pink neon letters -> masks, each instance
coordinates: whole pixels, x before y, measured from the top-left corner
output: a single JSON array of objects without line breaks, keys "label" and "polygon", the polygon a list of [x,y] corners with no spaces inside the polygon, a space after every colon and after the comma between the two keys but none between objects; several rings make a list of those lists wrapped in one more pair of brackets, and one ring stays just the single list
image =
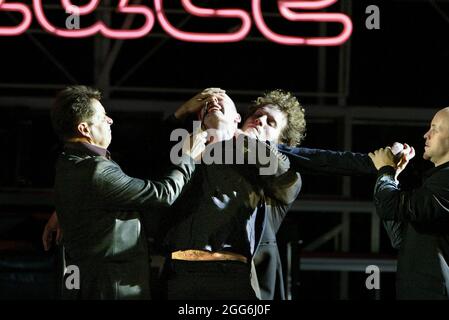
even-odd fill
[{"label": "pink neon letters", "polygon": [[[33,0],[34,11],[37,19],[42,28],[48,32],[62,37],[77,38],[88,37],[100,32],[100,33],[109,38],[118,39],[130,39],[143,37],[150,32],[154,24],[154,16],[152,12],[148,7],[141,5],[128,5],[129,0],[120,0],[117,10],[117,12],[121,13],[142,14],[145,18],[145,24],[138,29],[132,30],[118,30],[110,29],[101,22],[97,22],[89,27],[77,30],[69,30],[55,27],[47,19],[42,6],[42,0]],[[70,0],[61,0],[62,4],[66,12],[79,14],[80,15],[86,15],[93,12],[97,7],[100,0],[91,0],[89,4],[81,7],[74,8]]]},{"label": "pink neon letters", "polygon": [[192,15],[201,17],[212,18],[236,18],[241,20],[242,24],[238,31],[230,33],[197,33],[181,31],[173,26],[166,17],[163,8],[163,0],[154,0],[155,8],[159,22],[164,30],[173,37],[177,39],[189,42],[235,42],[240,41],[246,37],[250,30],[251,26],[251,19],[248,13],[243,10],[233,9],[210,9],[197,7],[191,3],[191,0],[183,0],[182,4],[185,10]]},{"label": "pink neon letters", "polygon": [[261,0],[252,0],[252,5],[253,15],[257,26],[261,33],[268,39],[274,42],[286,45],[302,45],[321,46],[340,45],[348,40],[352,32],[352,23],[349,17],[340,13],[296,13],[290,9],[321,9],[334,4],[338,0],[297,1],[291,0],[278,0],[278,7],[282,16],[288,20],[293,21],[331,22],[337,22],[343,24],[343,31],[338,37],[320,37],[310,38],[281,35],[274,32],[267,26],[263,18],[261,7]]},{"label": "pink neon letters", "polygon": [[30,10],[27,5],[20,3],[5,3],[5,0],[0,0],[0,14],[4,14],[1,12],[5,11],[20,12],[23,17],[22,21],[17,26],[11,27],[0,27],[0,36],[16,36],[21,34],[25,32],[29,27],[31,23],[32,19],[32,14]]},{"label": "pink neon letters", "polygon": [[[291,21],[328,23],[327,22],[342,24],[343,30],[339,35],[332,37],[303,37],[278,34],[269,28],[264,19],[261,4],[262,0],[251,0],[253,19],[258,29],[268,40],[285,45],[306,45],[317,46],[340,45],[347,41],[351,34],[353,26],[349,17],[342,13],[298,12],[294,10],[319,10],[335,4],[338,0],[277,0],[279,11],[284,19]],[[154,6],[157,18],[164,31],[174,38],[188,42],[205,42],[209,43],[228,42],[237,42],[242,40],[250,33],[252,21],[251,15],[244,10],[235,8],[217,9],[199,7],[193,4],[191,0],[180,0],[185,11],[193,16],[204,18],[236,19],[240,21],[239,28],[231,32],[221,33],[205,33],[183,31],[171,24],[167,18],[164,8],[164,0],[154,0]],[[75,38],[88,37],[99,33],[109,38],[118,39],[131,39],[144,37],[150,33],[155,23],[155,17],[152,10],[148,6],[128,4],[129,0],[120,0],[116,11],[121,14],[132,14],[144,16],[145,21],[141,27],[136,29],[124,30],[111,29],[99,20],[90,26],[73,30],[57,27],[49,21],[44,11],[42,0],[33,0],[33,8],[36,19],[40,26],[47,32],[60,37]],[[27,5],[20,3],[6,3],[6,0],[0,0],[0,14],[7,12],[19,12],[22,16],[22,20],[17,26],[0,27],[0,36],[17,36],[27,31],[32,21],[32,11]],[[62,7],[67,13],[82,16],[90,14],[99,6],[101,0],[91,0],[87,4],[80,6],[73,5],[72,0],[61,0]]]}]

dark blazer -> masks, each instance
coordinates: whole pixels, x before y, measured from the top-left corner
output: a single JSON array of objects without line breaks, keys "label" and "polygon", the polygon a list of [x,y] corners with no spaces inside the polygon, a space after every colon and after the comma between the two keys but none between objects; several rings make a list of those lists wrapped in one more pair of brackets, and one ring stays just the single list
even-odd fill
[{"label": "dark blazer", "polygon": [[[264,212],[263,230],[253,259],[260,289],[260,298],[264,300],[281,299],[285,299],[284,280],[283,280],[281,260],[276,241],[276,234],[291,205],[274,205],[266,202],[262,209]],[[343,152],[315,149],[293,147],[288,147],[284,145],[279,145],[278,148],[283,154],[287,155],[290,161],[290,168],[301,173],[316,174],[353,175],[374,174],[377,172],[368,155],[359,153]]]},{"label": "dark blazer", "polygon": [[[285,293],[281,262],[276,240],[276,234],[282,222],[294,199],[284,199],[279,202],[279,194],[266,197],[259,205],[256,224],[257,240],[253,257],[254,268],[252,272],[253,282],[254,289],[262,300],[285,299]],[[373,174],[377,172],[367,154],[292,147],[284,145],[278,145],[278,150],[288,157],[290,169],[298,173],[321,174],[352,175]],[[167,137],[172,130],[181,127],[189,129],[190,120],[181,121],[172,115],[166,119]],[[298,174],[298,185],[292,189],[295,199],[301,187],[300,175]]]},{"label": "dark blazer", "polygon": [[[264,223],[257,215],[265,213],[260,206],[288,206],[296,199],[301,187],[301,179],[298,173],[289,169],[289,161],[287,157],[279,153],[276,145],[271,145],[242,135],[237,138],[224,141],[211,145],[212,149],[219,150],[224,161],[229,154],[235,157],[233,163],[227,162],[204,164],[197,165],[197,170],[182,195],[171,208],[172,212],[163,223],[170,229],[164,242],[169,252],[191,249],[218,251],[227,250],[252,258],[252,248],[258,244]],[[269,153],[273,157],[269,167],[258,155]],[[245,161],[237,162],[240,154]],[[254,162],[250,162],[250,157],[254,157]],[[254,216],[255,209],[258,214]],[[263,170],[269,168],[273,170]]]},{"label": "dark blazer", "polygon": [[65,257],[67,265],[76,265],[80,272],[80,290],[65,290],[66,298],[85,299],[141,299],[150,298],[149,287],[149,261],[146,240],[142,230],[139,211],[154,205],[169,205],[173,203],[190,177],[194,169],[194,161],[188,157],[183,158],[183,163],[177,166],[161,181],[143,180],[127,176],[116,163],[96,153],[81,143],[67,145],[57,161],[55,183],[55,202],[59,220],[64,234]]},{"label": "dark blazer", "polygon": [[439,250],[447,264],[449,260],[449,162],[429,170],[425,175],[422,186],[409,192],[405,192],[400,189],[394,179],[394,169],[388,166],[380,169],[374,192],[374,199],[378,215],[384,220],[384,225],[394,247],[399,249],[396,279],[397,299],[448,299],[444,279],[442,275],[438,252]]}]

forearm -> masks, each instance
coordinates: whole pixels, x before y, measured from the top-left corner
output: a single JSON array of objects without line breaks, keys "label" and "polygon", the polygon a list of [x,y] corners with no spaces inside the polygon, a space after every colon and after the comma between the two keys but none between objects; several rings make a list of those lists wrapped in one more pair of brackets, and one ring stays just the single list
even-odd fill
[{"label": "forearm", "polygon": [[345,151],[336,151],[305,148],[291,148],[281,145],[278,147],[281,152],[289,157],[292,168],[302,173],[313,174],[346,175],[357,175],[376,174],[377,171],[368,155],[360,153],[356,153]]},{"label": "forearm", "polygon": [[380,218],[384,220],[398,220],[399,214],[398,210],[403,210],[401,200],[401,192],[398,187],[398,184],[394,177],[395,173],[394,167],[385,166],[379,170],[377,179],[374,190],[374,203],[376,207],[376,211]]},{"label": "forearm", "polygon": [[173,167],[173,169],[160,181],[161,187],[161,192],[159,197],[157,200],[160,204],[165,205],[171,205],[178,198],[182,191],[184,187],[190,180],[193,174],[195,167],[195,162],[190,156],[184,155],[183,156],[179,164]]},{"label": "forearm", "polygon": [[174,166],[164,178],[158,181],[144,180],[130,177],[123,173],[119,167],[105,162],[104,168],[100,168],[93,185],[94,190],[96,197],[103,206],[122,209],[144,209],[154,205],[169,205],[173,203],[180,194],[185,184],[187,184],[193,173],[195,166],[194,160],[188,156],[183,156],[179,164]]},{"label": "forearm", "polygon": [[389,238],[391,242],[393,248],[398,249],[401,247],[403,239],[404,227],[405,227],[403,222],[391,221],[383,221],[383,224]]}]

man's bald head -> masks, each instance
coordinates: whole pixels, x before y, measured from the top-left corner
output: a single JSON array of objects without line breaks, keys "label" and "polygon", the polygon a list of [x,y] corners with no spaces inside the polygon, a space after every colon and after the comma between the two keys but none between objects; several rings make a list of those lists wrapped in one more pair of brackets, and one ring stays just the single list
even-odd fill
[{"label": "man's bald head", "polygon": [[449,117],[449,107],[446,107],[438,111],[440,112],[444,115],[442,116]]},{"label": "man's bald head", "polygon": [[430,128],[424,136],[426,140],[425,145],[424,159],[429,160],[437,166],[449,161],[449,106],[438,111],[433,118],[431,124]]}]

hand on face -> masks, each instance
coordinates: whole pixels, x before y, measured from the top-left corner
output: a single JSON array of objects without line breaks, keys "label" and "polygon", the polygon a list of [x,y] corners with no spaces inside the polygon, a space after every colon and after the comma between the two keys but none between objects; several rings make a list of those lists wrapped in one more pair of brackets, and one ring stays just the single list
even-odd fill
[{"label": "hand on face", "polygon": [[223,98],[225,94],[225,91],[219,88],[207,88],[193,97],[182,105],[175,113],[175,117],[178,119],[184,119],[187,115],[192,114],[200,114],[206,103],[207,102],[215,98],[215,99],[219,98]]}]

